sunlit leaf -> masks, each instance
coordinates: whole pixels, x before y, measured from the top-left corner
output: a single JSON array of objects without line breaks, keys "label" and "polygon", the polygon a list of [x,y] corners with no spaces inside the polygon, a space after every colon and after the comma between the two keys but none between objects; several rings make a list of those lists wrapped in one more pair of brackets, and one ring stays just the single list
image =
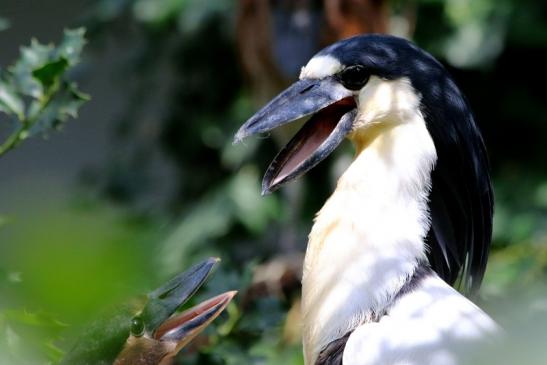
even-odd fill
[{"label": "sunlit leaf", "polygon": [[[44,356],[49,359],[54,361],[60,359],[61,351],[53,344],[53,340],[66,326],[50,315],[42,312],[33,313],[20,309],[12,309],[0,311],[0,331],[5,337],[5,342],[0,341],[0,352],[5,352],[4,356],[10,357],[10,363],[20,364],[29,363],[36,363],[38,357]],[[5,351],[1,351],[2,347]]]},{"label": "sunlit leaf", "polygon": [[56,49],[55,53],[57,58],[62,59],[66,59],[71,67],[76,64],[80,61],[80,57],[84,47],[86,43],[85,36],[85,28],[78,28],[76,29],[68,29],[64,31],[64,37],[60,45]]},{"label": "sunlit leaf", "polygon": [[225,16],[233,11],[234,7],[232,1],[226,0],[193,0],[188,1],[183,11],[180,12],[178,18],[178,25],[180,30],[186,33],[195,32],[199,27],[201,25],[205,23],[208,17],[215,14],[222,14]]},{"label": "sunlit leaf", "polygon": [[65,58],[61,58],[55,61],[47,63],[41,67],[36,69],[32,71],[32,76],[38,80],[42,84],[45,89],[49,89],[54,82],[59,79],[62,74],[64,73],[68,66],[68,62]]},{"label": "sunlit leaf", "polygon": [[67,326],[62,323],[49,314],[41,312],[30,312],[23,310],[5,310],[4,313],[5,319],[12,322],[29,326],[61,329],[62,328]]},{"label": "sunlit leaf", "polygon": [[0,18],[0,31],[2,31],[8,29],[10,26],[11,25],[8,19],[1,17]]},{"label": "sunlit leaf", "polygon": [[42,67],[50,61],[49,58],[53,51],[53,45],[41,45],[35,38],[31,42],[30,46],[21,47],[21,54],[18,60],[9,70],[12,75],[14,85],[20,93],[37,99],[42,97],[44,90],[38,79],[33,76],[33,71]]},{"label": "sunlit leaf", "polygon": [[79,60],[85,41],[83,28],[72,30],[65,30],[64,37],[60,45],[56,47],[50,44],[44,45],[33,39],[30,46],[22,47],[19,59],[5,72],[0,75],[0,111],[14,115],[20,123],[0,145],[0,155],[8,151],[30,136],[57,128],[70,117],[76,118],[78,109],[90,98],[79,91],[75,83],[68,81],[67,73]]},{"label": "sunlit leaf", "polygon": [[15,89],[11,84],[4,80],[0,79],[0,111],[9,114],[14,114],[17,118],[22,119],[24,118],[24,106],[23,102],[17,93]]},{"label": "sunlit leaf", "polygon": [[270,196],[260,199],[256,198],[260,189],[260,177],[257,169],[250,166],[241,168],[229,185],[228,193],[232,199],[236,208],[236,213],[239,220],[252,232],[262,232],[270,221],[279,214],[279,206],[275,197]]},{"label": "sunlit leaf", "polygon": [[177,17],[182,8],[190,1],[186,0],[136,0],[133,6],[133,14],[137,20],[146,23],[153,23],[151,24],[163,23]]},{"label": "sunlit leaf", "polygon": [[74,84],[64,83],[60,89],[43,109],[35,108],[30,110],[35,110],[36,114],[33,118],[35,120],[32,126],[29,130],[29,136],[55,129],[67,121],[69,117],[74,118],[78,117],[78,110],[85,102],[89,100],[89,96],[79,92]]},{"label": "sunlit leaf", "polygon": [[125,11],[128,6],[132,5],[133,0],[97,0],[94,9],[93,16],[94,20],[103,22],[111,20],[121,15]]},{"label": "sunlit leaf", "polygon": [[233,219],[234,211],[234,207],[230,203],[222,187],[217,191],[213,192],[199,203],[194,206],[192,210],[182,217],[179,225],[174,228],[173,232],[163,244],[161,256],[162,268],[168,273],[175,272],[178,268],[183,267],[189,263],[184,260],[188,260],[197,249],[203,250],[202,243],[226,233]]}]

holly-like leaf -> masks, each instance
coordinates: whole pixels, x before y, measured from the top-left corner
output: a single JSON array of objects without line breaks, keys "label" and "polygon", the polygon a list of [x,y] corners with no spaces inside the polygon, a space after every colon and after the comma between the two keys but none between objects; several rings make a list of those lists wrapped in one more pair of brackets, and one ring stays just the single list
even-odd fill
[{"label": "holly-like leaf", "polygon": [[59,128],[63,123],[67,121],[69,117],[74,118],[78,117],[78,110],[85,102],[89,100],[89,96],[78,91],[76,85],[72,83],[64,82],[57,93],[53,96],[45,107],[41,108],[38,102],[34,104],[31,108],[37,114],[30,116],[34,121],[24,138]]},{"label": "holly-like leaf", "polygon": [[13,84],[20,93],[37,99],[42,97],[44,92],[39,80],[33,76],[33,71],[46,66],[50,62],[50,56],[53,50],[53,45],[41,45],[35,38],[31,42],[30,46],[21,47],[20,56],[18,60],[9,70],[11,74]]},{"label": "holly-like leaf", "polygon": [[33,39],[30,46],[22,47],[20,57],[15,63],[4,72],[0,68],[0,111],[13,116],[15,123],[19,122],[8,137],[0,145],[0,155],[8,151],[30,136],[41,133],[45,133],[62,125],[70,117],[75,118],[79,108],[90,98],[78,90],[76,84],[68,80],[67,74],[79,61],[81,53],[85,44],[84,29],[80,28],[73,30],[65,30],[62,42],[56,48],[53,44],[44,45]]},{"label": "holly-like leaf", "polygon": [[62,58],[66,60],[71,67],[79,62],[81,53],[86,43],[85,36],[85,28],[77,28],[79,29],[67,30],[64,31],[64,36],[63,40],[56,50],[56,55],[58,58]]},{"label": "holly-like leaf", "polygon": [[3,112],[7,114],[14,114],[17,118],[22,119],[24,118],[24,106],[23,102],[12,85],[6,81],[0,78],[0,112]]},{"label": "holly-like leaf", "polygon": [[69,65],[68,61],[64,58],[61,58],[53,62],[50,62],[32,72],[32,76],[38,80],[41,83],[45,90],[48,90],[63,74],[66,70]]}]

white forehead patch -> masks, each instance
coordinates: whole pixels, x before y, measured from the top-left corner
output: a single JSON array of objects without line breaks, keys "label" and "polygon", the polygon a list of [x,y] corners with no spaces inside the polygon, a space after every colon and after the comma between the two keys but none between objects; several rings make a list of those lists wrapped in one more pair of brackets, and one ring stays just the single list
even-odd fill
[{"label": "white forehead patch", "polygon": [[343,67],[341,63],[335,58],[329,55],[319,55],[321,56],[316,56],[311,59],[306,66],[302,68],[299,78],[302,79],[320,79],[325,77],[330,76],[340,71]]}]

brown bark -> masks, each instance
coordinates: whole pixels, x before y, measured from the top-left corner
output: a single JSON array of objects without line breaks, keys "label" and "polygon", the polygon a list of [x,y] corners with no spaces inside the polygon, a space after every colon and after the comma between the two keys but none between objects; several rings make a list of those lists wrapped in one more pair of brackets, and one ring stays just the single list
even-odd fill
[{"label": "brown bark", "polygon": [[325,41],[329,43],[358,34],[367,33],[386,33],[388,30],[388,23],[389,17],[387,0],[324,0],[324,13],[328,29],[325,35]]},{"label": "brown bark", "polygon": [[284,83],[274,62],[271,48],[270,15],[271,10],[269,1],[261,0],[240,0],[239,5],[236,28],[237,45],[240,60],[247,82],[250,86],[254,101],[258,105],[263,104],[279,91],[283,87]]},{"label": "brown bark", "polygon": [[[300,59],[305,52],[295,55],[302,48],[315,53],[326,45],[350,36],[363,33],[387,33],[389,14],[387,0],[310,0],[240,0],[236,25],[237,45],[240,60],[255,106],[262,106],[291,82],[299,76],[282,73],[283,65],[277,64],[275,60],[286,60],[292,57],[290,64],[306,63],[307,59]],[[283,190],[284,198],[290,206],[287,224],[281,229],[280,252],[292,252],[298,247],[296,229],[291,223],[299,216],[302,197],[300,184],[294,183]],[[295,132],[289,126],[272,132],[274,138],[280,146]],[[279,29],[280,17],[287,21],[291,27],[286,29]],[[278,46],[288,39],[293,42],[293,48]],[[275,44],[278,51],[282,49],[287,54],[275,54]],[[303,32],[293,36],[292,29],[299,30]]]}]

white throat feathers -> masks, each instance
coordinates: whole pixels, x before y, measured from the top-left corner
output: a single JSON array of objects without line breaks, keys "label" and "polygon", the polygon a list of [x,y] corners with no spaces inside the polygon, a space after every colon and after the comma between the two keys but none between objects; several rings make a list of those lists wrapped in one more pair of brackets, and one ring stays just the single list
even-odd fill
[{"label": "white throat feathers", "polygon": [[425,237],[429,229],[428,195],[430,191],[431,173],[437,159],[435,147],[420,109],[420,98],[408,79],[386,80],[373,76],[357,96],[358,111],[350,137],[356,150],[354,161],[340,178],[334,192],[317,215],[309,239],[304,265],[302,310],[305,363],[309,365],[314,363],[320,351],[327,345],[382,312],[412,274],[419,262],[426,260]]}]

